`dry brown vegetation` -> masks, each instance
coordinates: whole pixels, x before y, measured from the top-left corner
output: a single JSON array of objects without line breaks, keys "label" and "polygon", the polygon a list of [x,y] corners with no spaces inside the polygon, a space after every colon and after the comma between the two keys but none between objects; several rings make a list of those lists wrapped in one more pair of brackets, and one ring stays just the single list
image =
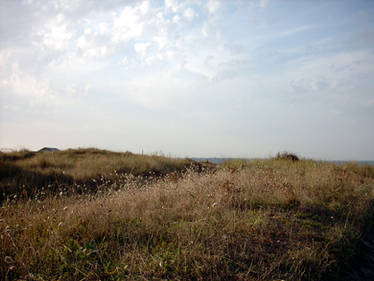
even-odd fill
[{"label": "dry brown vegetation", "polygon": [[91,148],[86,149],[71,149],[63,151],[38,153],[25,150],[9,153],[0,153],[0,202],[7,197],[14,195],[29,198],[50,194],[65,193],[80,193],[95,192],[100,188],[105,188],[109,186],[120,184],[119,179],[126,180],[127,175],[136,176],[140,178],[146,178],[158,176],[164,176],[172,172],[183,172],[193,164],[191,160],[185,159],[178,159],[155,155],[151,156],[134,154],[130,152],[121,153]]},{"label": "dry brown vegetation", "polygon": [[8,200],[1,206],[0,274],[3,280],[23,279],[32,280],[210,280],[339,280],[340,272],[354,254],[355,244],[370,226],[372,219],[371,203],[374,195],[374,169],[370,167],[360,167],[354,164],[342,166],[306,160],[295,161],[271,160],[249,162],[240,160],[227,163],[216,169],[200,167],[199,171],[191,169],[140,183],[133,174],[126,174],[126,180],[118,180],[119,188],[88,194],[50,196],[42,200]]},{"label": "dry brown vegetation", "polygon": [[37,153],[25,150],[12,153],[4,153],[0,154],[0,161],[7,163],[12,162],[24,170],[38,172],[45,174],[62,173],[73,178],[82,180],[112,173],[113,171],[122,172],[130,172],[135,175],[143,175],[149,171],[166,174],[177,169],[183,169],[190,161],[183,159],[179,159],[155,155],[151,156],[145,155],[134,154],[130,152],[114,152],[92,148],[86,149],[71,149],[62,151]]}]

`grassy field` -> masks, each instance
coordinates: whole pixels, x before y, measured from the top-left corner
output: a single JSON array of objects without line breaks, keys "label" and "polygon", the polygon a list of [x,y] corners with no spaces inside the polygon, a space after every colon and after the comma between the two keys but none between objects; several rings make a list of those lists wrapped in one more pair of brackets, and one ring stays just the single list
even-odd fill
[{"label": "grassy field", "polygon": [[96,192],[99,188],[117,187],[127,180],[128,176],[136,177],[140,180],[148,179],[154,177],[164,176],[171,173],[182,172],[191,166],[192,161],[187,159],[177,159],[155,155],[151,156],[134,154],[130,152],[120,153],[91,148],[87,149],[71,149],[62,151],[42,153],[32,152],[26,150],[10,153],[0,153],[0,201],[12,195],[20,196],[24,198],[44,197],[49,194],[66,193],[70,194],[79,193]]},{"label": "grassy field", "polygon": [[[2,280],[247,280],[340,280],[342,270],[350,261],[354,254],[356,244],[360,237],[371,228],[374,191],[374,168],[350,164],[339,166],[327,163],[278,157],[262,161],[231,161],[218,166],[191,165],[191,161],[152,156],[133,155],[129,153],[119,154],[97,150],[72,150],[42,155],[25,152],[1,155],[1,183],[3,188],[21,183],[25,185],[18,195],[4,198],[0,212],[0,274]],[[48,192],[48,186],[33,192],[33,196],[22,196],[23,189],[32,190],[36,186],[27,186],[27,180],[19,181],[20,176],[26,179],[31,175],[48,176],[58,174],[68,176],[73,184],[106,178],[99,183],[107,188],[99,188],[94,192]],[[54,177],[57,186],[65,178]]]}]

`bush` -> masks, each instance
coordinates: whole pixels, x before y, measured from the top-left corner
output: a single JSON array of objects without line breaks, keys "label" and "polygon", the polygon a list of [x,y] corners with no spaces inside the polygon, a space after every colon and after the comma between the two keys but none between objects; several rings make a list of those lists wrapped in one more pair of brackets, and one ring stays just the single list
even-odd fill
[{"label": "bush", "polygon": [[278,152],[275,157],[274,159],[277,160],[283,160],[298,161],[300,160],[298,156],[296,154],[287,152],[281,152],[283,153]]}]

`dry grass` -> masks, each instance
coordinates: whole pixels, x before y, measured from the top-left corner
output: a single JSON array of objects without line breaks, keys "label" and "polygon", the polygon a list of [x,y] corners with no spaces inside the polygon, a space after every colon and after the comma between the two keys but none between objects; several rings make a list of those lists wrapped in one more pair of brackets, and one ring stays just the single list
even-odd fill
[{"label": "dry grass", "polygon": [[126,181],[121,181],[119,189],[90,195],[64,196],[50,197],[44,200],[14,201],[4,203],[1,209],[0,234],[0,274],[4,280],[24,279],[31,280],[212,280],[315,280],[339,278],[339,271],[354,253],[354,243],[360,237],[371,220],[371,201],[373,197],[374,178],[367,172],[362,172],[358,166],[338,166],[310,161],[269,161],[262,161],[226,163],[222,169],[197,172],[191,170],[181,174],[174,173],[144,185],[139,189],[139,182],[130,175]]},{"label": "dry grass", "polygon": [[37,153],[26,151],[21,151],[2,155],[3,161],[10,160],[19,167],[27,171],[39,172],[45,174],[62,173],[75,179],[83,180],[109,174],[115,171],[120,172],[130,172],[136,175],[142,175],[151,171],[165,174],[176,169],[183,169],[190,162],[185,159],[179,159],[154,155],[154,156],[134,154],[130,152],[121,153],[91,148],[87,149],[71,149],[63,151]]},{"label": "dry grass", "polygon": [[121,176],[124,181],[127,175],[131,174],[142,178],[146,177],[163,176],[172,172],[180,172],[184,171],[193,164],[191,160],[185,159],[179,159],[161,156],[138,155],[130,152],[120,153],[113,152],[91,148],[87,149],[71,149],[63,151],[40,153],[31,152],[26,150],[0,154],[0,202],[9,197],[16,195],[28,198],[47,194],[54,194],[62,192],[69,193],[79,192],[80,193],[89,191],[96,192],[98,188],[118,184],[118,180]]}]

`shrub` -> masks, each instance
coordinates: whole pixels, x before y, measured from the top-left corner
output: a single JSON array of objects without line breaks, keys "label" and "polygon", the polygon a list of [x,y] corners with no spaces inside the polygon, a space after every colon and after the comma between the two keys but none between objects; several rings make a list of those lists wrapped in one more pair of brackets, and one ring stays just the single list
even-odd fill
[{"label": "shrub", "polygon": [[285,160],[294,161],[298,161],[300,160],[298,156],[296,154],[287,152],[278,152],[275,157],[274,159],[277,160]]}]

